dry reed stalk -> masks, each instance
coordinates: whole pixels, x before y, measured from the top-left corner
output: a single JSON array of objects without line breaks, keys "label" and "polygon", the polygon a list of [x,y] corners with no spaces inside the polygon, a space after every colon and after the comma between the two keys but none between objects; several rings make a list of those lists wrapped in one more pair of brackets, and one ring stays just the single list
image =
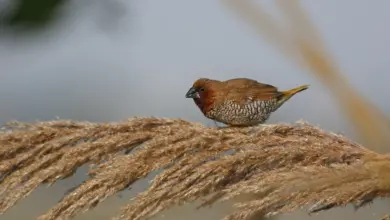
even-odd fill
[{"label": "dry reed stalk", "polygon": [[327,49],[321,37],[319,32],[311,22],[306,12],[302,7],[299,0],[292,0],[286,1],[280,0],[276,1],[282,12],[285,17],[285,23],[287,27],[283,28],[280,22],[278,23],[257,4],[252,1],[230,0],[221,1],[235,12],[247,23],[263,37],[274,45],[290,59],[298,64],[307,68],[326,86],[327,86],[335,99],[354,125],[358,135],[368,147],[377,149],[375,151],[387,152],[390,145],[390,139],[388,135],[390,128],[389,117],[387,116],[371,102],[361,97],[352,87],[343,76],[339,67]]},{"label": "dry reed stalk", "polygon": [[[289,211],[297,207],[312,203],[319,199],[329,199],[322,202],[339,205],[364,199],[367,193],[371,198],[388,195],[390,178],[385,172],[390,162],[387,157],[378,155],[339,135],[325,132],[318,128],[303,123],[294,125],[285,124],[246,128],[207,128],[201,125],[177,119],[135,118],[124,122],[100,124],[63,121],[42,122],[21,127],[10,126],[10,131],[0,132],[0,152],[11,149],[12,154],[3,154],[0,160],[4,178],[0,186],[0,209],[3,213],[43,183],[55,183],[57,180],[71,176],[79,166],[91,162],[95,164],[90,171],[90,178],[64,197],[59,203],[38,219],[44,220],[55,219],[67,219],[92,208],[105,199],[128,187],[137,180],[156,170],[163,170],[155,178],[149,189],[136,197],[134,202],[125,207],[120,215],[121,219],[138,219],[152,216],[163,210],[185,202],[191,202],[198,199],[206,199],[202,206],[252,193],[256,195],[243,200],[239,210],[227,218],[248,219],[255,214],[260,216],[276,211]],[[133,149],[133,153],[124,156],[121,151]],[[335,193],[338,183],[343,192]],[[309,176],[316,176],[315,181]],[[283,202],[290,205],[281,206]],[[363,165],[368,171],[364,172]]]}]

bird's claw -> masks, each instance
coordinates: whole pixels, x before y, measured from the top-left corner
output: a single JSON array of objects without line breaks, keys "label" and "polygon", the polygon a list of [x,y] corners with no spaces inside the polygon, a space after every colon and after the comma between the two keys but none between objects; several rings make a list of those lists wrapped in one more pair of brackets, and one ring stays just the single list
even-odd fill
[{"label": "bird's claw", "polygon": [[214,120],[213,120],[215,125],[217,129],[219,129],[223,128],[223,126],[219,126],[217,122]]}]

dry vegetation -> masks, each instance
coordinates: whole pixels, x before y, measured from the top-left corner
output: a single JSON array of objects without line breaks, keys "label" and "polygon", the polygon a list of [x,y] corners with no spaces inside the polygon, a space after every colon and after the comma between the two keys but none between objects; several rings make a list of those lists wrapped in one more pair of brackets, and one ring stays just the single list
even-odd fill
[{"label": "dry vegetation", "polygon": [[204,201],[202,207],[233,198],[237,199],[237,209],[227,214],[226,219],[249,219],[255,216],[268,216],[280,212],[286,212],[307,206],[310,213],[352,203],[358,208],[378,197],[388,197],[390,192],[390,157],[378,153],[387,151],[389,144],[389,119],[371,104],[359,96],[345,80],[327,52],[318,34],[299,5],[298,0],[276,1],[286,17],[290,32],[286,32],[255,4],[246,1],[226,0],[225,3],[260,33],[285,52],[288,57],[309,69],[336,95],[335,99],[354,125],[364,145],[377,151],[371,151],[343,137],[303,123],[291,125],[284,124],[251,128],[211,128],[177,119],[135,118],[118,123],[100,124],[86,122],[56,121],[27,124],[15,123],[7,125],[0,133],[0,170],[1,174],[0,193],[0,212],[4,212],[43,183],[53,184],[58,180],[69,177],[82,165],[91,162],[90,178],[64,197],[58,204],[41,216],[41,220],[68,218],[92,208],[105,199],[124,189],[153,171],[160,170],[148,189],[137,196],[117,217],[121,219],[138,219],[152,216],[175,205],[200,199]]},{"label": "dry vegetation", "polygon": [[385,114],[368,100],[366,100],[354,89],[343,75],[341,69],[330,53],[322,39],[320,33],[312,23],[309,16],[300,3],[300,0],[275,0],[276,6],[280,9],[282,22],[278,22],[259,5],[253,1],[223,0],[222,3],[238,15],[241,20],[245,22],[266,40],[273,45],[290,60],[306,69],[325,85],[333,95],[334,100],[336,101],[354,126],[363,143],[379,152],[388,152],[387,150],[390,145],[390,139],[388,135],[390,132],[390,121]]},{"label": "dry vegetation", "polygon": [[[315,211],[349,203],[363,204],[378,196],[387,196],[390,191],[390,160],[364,148],[340,135],[325,132],[318,128],[302,123],[291,125],[286,124],[247,128],[211,128],[177,119],[135,118],[124,122],[104,124],[64,121],[41,122],[34,124],[9,124],[6,131],[0,132],[0,165],[3,180],[0,186],[0,211],[4,212],[43,183],[53,183],[60,179],[68,177],[79,167],[91,161],[95,164],[90,171],[90,178],[69,194],[50,210],[39,218],[43,220],[67,218],[92,208],[107,197],[127,188],[137,180],[156,170],[163,169],[155,178],[149,189],[141,194],[121,212],[120,219],[138,219],[142,217],[151,216],[171,206],[204,198],[204,206],[219,201],[251,195],[239,207],[236,212],[232,213],[225,219],[247,219],[255,215],[259,216],[282,211],[289,211],[301,206],[317,203],[310,211]],[[130,154],[121,153],[132,150]]]}]

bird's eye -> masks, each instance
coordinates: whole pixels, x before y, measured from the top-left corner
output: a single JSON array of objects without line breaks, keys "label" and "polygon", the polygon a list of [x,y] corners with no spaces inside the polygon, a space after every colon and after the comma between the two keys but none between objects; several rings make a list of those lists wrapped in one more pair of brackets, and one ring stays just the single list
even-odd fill
[{"label": "bird's eye", "polygon": [[203,92],[204,92],[205,89],[204,88],[200,88],[200,91]]}]

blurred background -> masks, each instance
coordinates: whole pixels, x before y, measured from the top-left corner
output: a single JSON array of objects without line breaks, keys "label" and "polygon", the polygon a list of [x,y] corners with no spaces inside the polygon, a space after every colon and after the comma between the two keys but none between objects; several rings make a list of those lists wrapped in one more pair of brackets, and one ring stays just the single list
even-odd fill
[{"label": "blurred background", "polygon": [[[294,97],[270,118],[269,123],[292,122],[302,119],[330,131],[342,133],[358,141],[352,126],[342,113],[327,89],[306,71],[285,58],[275,47],[262,39],[247,25],[238,19],[237,15],[221,5],[220,1],[199,0],[195,1],[169,0],[162,1],[100,0],[41,0],[37,1],[19,0],[0,0],[0,124],[11,120],[26,121],[64,119],[104,122],[120,121],[135,116],[146,116],[180,118],[213,126],[213,122],[204,118],[191,100],[183,97],[196,78],[205,77],[222,80],[238,77],[247,77],[277,86],[281,89],[289,89],[302,84],[311,84],[310,89]],[[330,51],[335,57],[349,81],[362,95],[377,105],[386,113],[390,114],[390,104],[387,100],[390,65],[390,30],[386,29],[385,22],[390,20],[389,1],[340,0],[314,1],[304,0],[302,4],[321,33]],[[83,167],[73,177],[59,182],[51,188],[41,187],[2,216],[2,219],[34,219],[56,203],[68,189],[82,182],[86,177],[87,168]],[[282,216],[276,219],[379,219],[388,209],[388,201],[377,201],[372,205],[355,212],[352,207],[335,209],[309,217],[304,211]],[[132,191],[110,198],[90,212],[80,215],[76,219],[105,219],[118,213],[120,206],[128,203],[130,198],[148,186],[146,180],[136,184]],[[162,219],[219,219],[232,208],[228,205],[217,205],[212,209],[195,210],[193,205],[175,208],[154,219]],[[270,13],[276,13],[271,0],[261,1]]]}]

